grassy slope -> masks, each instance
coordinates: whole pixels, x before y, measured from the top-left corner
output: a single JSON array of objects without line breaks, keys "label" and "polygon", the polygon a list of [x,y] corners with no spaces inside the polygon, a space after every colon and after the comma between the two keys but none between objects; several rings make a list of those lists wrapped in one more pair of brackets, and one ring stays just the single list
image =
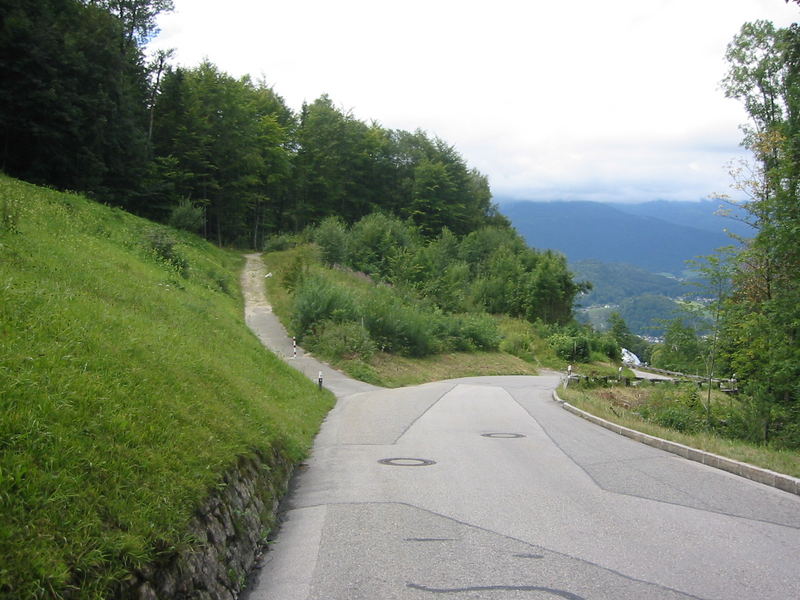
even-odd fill
[{"label": "grassy slope", "polygon": [[176,250],[189,266],[186,276],[153,253],[148,239],[159,226],[73,195],[57,193],[0,176],[0,198],[19,211],[15,233],[0,223],[0,552],[0,598],[68,597],[98,598],[131,569],[186,543],[184,528],[193,511],[238,457],[279,446],[294,459],[302,458],[333,399],[265,350],[245,327],[238,281],[241,257],[214,248],[195,237],[174,232]]}]

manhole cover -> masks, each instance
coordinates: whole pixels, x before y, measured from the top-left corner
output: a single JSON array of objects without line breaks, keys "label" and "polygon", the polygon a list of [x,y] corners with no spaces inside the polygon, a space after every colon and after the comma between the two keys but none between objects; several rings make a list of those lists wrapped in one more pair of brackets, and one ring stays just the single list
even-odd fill
[{"label": "manhole cover", "polygon": [[387,458],[377,461],[382,464],[393,466],[418,467],[419,466],[428,466],[436,464],[433,460],[417,458]]},{"label": "manhole cover", "polygon": [[509,439],[514,438],[523,438],[527,436],[517,433],[509,433],[497,432],[495,433],[490,433],[480,434],[484,437],[493,438]]}]

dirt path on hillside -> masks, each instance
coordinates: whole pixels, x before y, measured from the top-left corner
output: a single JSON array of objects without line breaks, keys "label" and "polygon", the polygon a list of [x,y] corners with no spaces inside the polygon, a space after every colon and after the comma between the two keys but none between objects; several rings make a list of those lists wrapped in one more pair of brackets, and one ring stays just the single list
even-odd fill
[{"label": "dirt path on hillside", "polygon": [[244,309],[246,322],[265,347],[316,383],[322,373],[323,385],[338,397],[343,397],[356,393],[380,389],[375,386],[353,379],[307,353],[299,345],[296,349],[296,357],[292,339],[274,313],[265,293],[264,279],[269,271],[260,254],[246,254],[246,263],[240,279],[245,303]]},{"label": "dirt path on hillside", "polygon": [[265,287],[263,281],[267,274],[264,263],[259,254],[249,254],[245,256],[247,260],[246,264],[241,276],[241,285],[245,302],[245,315],[249,314],[258,309],[266,310],[272,313],[272,308],[267,299],[265,293]]}]

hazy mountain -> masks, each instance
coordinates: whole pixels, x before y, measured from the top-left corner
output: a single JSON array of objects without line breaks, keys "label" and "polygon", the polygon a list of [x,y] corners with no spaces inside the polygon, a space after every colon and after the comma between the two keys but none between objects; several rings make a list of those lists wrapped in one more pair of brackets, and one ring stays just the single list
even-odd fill
[{"label": "hazy mountain", "polygon": [[[611,206],[621,211],[640,216],[657,218],[675,224],[720,233],[726,230],[744,237],[752,237],[756,231],[740,219],[746,216],[743,210],[734,208],[717,200],[704,200],[696,202],[683,202],[659,200],[634,204],[612,203]],[[720,208],[732,211],[730,217],[720,216],[717,212]]]},{"label": "hazy mountain", "polygon": [[[501,213],[507,216],[514,226],[532,247],[554,249],[564,253],[571,262],[591,259],[612,263],[629,263],[655,273],[663,272],[679,274],[686,268],[685,261],[700,255],[711,254],[716,248],[731,244],[731,238],[721,231],[692,227],[675,222],[682,204],[688,205],[693,203],[667,203],[675,206],[670,221],[650,215],[632,213],[635,209],[621,210],[620,206],[590,202],[509,202],[498,199]],[[714,217],[724,222],[722,217]]]},{"label": "hazy mountain", "polygon": [[675,298],[694,292],[693,288],[685,283],[675,279],[652,273],[634,265],[618,263],[605,263],[595,260],[583,260],[570,263],[570,269],[578,281],[588,281],[592,283],[593,289],[587,294],[579,298],[578,303],[582,306],[589,306],[609,304],[618,304],[628,298],[647,294]]}]

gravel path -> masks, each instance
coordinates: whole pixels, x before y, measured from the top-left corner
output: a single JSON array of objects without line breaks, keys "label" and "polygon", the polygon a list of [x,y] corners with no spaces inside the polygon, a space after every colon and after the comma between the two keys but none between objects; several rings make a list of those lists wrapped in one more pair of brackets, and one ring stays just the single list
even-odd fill
[{"label": "gravel path", "polygon": [[318,360],[298,346],[295,359],[292,339],[275,314],[265,295],[264,280],[268,272],[260,254],[247,254],[247,263],[240,279],[245,301],[245,316],[247,325],[256,335],[264,346],[315,382],[322,372],[323,385],[339,398],[343,398],[352,394],[383,389],[353,379],[322,361]]}]

